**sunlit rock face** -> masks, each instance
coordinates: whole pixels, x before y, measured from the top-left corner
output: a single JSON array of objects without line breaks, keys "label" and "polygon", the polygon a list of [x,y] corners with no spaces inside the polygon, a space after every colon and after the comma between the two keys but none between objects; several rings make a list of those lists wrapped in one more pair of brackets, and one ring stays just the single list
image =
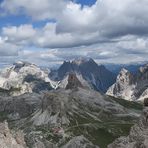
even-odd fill
[{"label": "sunlit rock face", "polygon": [[144,66],[139,68],[139,70],[135,75],[131,74],[128,70],[124,69],[123,68],[117,77],[116,81],[108,90],[106,94],[111,96],[118,97],[128,100],[137,101],[143,101],[145,97],[146,99],[148,96],[148,64]]},{"label": "sunlit rock face", "polygon": [[125,99],[129,99],[130,100],[132,96],[133,91],[132,91],[134,87],[134,77],[128,70],[124,69],[122,69],[117,77],[116,82],[116,83],[111,86],[108,90],[106,94],[111,96],[125,98]]},{"label": "sunlit rock face", "polygon": [[30,93],[34,92],[38,93],[41,91],[46,90],[50,90],[56,87],[56,84],[48,78],[48,73],[47,73],[39,68],[39,67],[33,64],[25,62],[20,62],[22,61],[14,63],[12,66],[11,66],[2,70],[0,74],[0,86],[1,92],[5,95],[17,96],[26,93]]}]

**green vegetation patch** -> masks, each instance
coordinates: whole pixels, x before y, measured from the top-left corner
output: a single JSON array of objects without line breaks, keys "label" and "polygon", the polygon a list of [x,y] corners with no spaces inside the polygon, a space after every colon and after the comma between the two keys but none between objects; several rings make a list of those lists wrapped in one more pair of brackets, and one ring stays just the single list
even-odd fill
[{"label": "green vegetation patch", "polygon": [[114,101],[123,106],[126,108],[130,109],[141,110],[143,109],[143,105],[140,103],[132,101],[124,100],[126,99],[117,98],[109,96],[105,99],[107,100],[111,100]]}]

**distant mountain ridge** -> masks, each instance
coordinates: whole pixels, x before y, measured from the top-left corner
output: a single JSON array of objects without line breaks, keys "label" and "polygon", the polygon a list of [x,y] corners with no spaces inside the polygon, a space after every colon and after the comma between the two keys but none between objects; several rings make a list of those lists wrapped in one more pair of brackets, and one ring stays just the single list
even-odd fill
[{"label": "distant mountain ridge", "polygon": [[98,65],[93,59],[89,59],[79,58],[81,59],[76,59],[72,61],[64,61],[63,63],[57,71],[52,71],[38,67],[37,65],[27,62],[19,61],[8,67],[1,70],[0,73],[0,91],[1,95],[11,95],[15,96],[20,95],[26,93],[30,93],[34,92],[39,93],[43,91],[60,88],[65,88],[68,83],[68,77],[70,73],[74,73],[80,82],[85,88],[94,89],[104,93],[115,81],[115,75],[108,70],[102,65]]},{"label": "distant mountain ridge", "polygon": [[114,64],[108,63],[110,64],[104,64],[106,68],[117,75],[119,74],[119,73],[122,69],[123,68],[127,69],[129,71],[133,74],[136,74],[138,72],[139,68],[140,67],[144,66],[147,62],[143,62],[139,63],[135,63],[123,64]]},{"label": "distant mountain ridge", "polygon": [[83,79],[84,79],[90,84],[92,88],[101,92],[106,92],[109,87],[115,82],[115,75],[107,69],[102,65],[98,65],[94,60],[90,58],[88,59],[81,58],[71,61],[64,61],[62,65],[60,66],[58,70],[54,71],[49,74],[49,77],[54,80],[59,81],[63,80],[68,74],[72,72],[76,73],[80,75],[82,75]]}]

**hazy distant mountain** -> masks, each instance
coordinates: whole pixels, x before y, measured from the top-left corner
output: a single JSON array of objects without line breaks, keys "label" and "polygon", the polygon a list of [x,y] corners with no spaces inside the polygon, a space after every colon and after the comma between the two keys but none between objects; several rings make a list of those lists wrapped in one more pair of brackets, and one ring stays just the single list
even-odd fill
[{"label": "hazy distant mountain", "polygon": [[134,75],[127,70],[126,69],[122,69],[117,77],[116,82],[115,84],[114,84],[108,89],[107,94],[116,97],[120,97],[129,100],[142,100],[147,97],[148,97],[148,64],[147,64],[144,66],[139,68],[138,72]]},{"label": "hazy distant mountain", "polygon": [[123,68],[127,69],[129,71],[134,74],[137,73],[138,69],[139,71],[139,67],[146,65],[144,64],[145,62],[141,63],[129,64],[105,64],[105,67],[112,72],[118,75],[118,74],[121,70]]},{"label": "hazy distant mountain", "polygon": [[107,92],[106,91],[115,81],[115,75],[107,69],[103,65],[99,65],[92,59],[88,59],[80,58],[82,59],[78,59],[71,61],[64,61],[64,62],[59,68],[57,71],[53,71],[50,73],[50,77],[54,80],[59,81],[63,80],[69,73],[73,72],[77,74],[82,76],[91,86],[93,88],[96,90],[103,92]]}]

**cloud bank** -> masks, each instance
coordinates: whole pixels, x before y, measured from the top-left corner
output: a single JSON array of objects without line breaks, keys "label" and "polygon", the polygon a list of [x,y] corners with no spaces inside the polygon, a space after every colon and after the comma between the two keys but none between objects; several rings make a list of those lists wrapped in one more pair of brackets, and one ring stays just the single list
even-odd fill
[{"label": "cloud bank", "polygon": [[[82,5],[70,0],[42,0],[42,4],[40,0],[32,0],[30,5],[30,0],[4,0],[0,5],[3,15],[2,17],[6,17],[10,15],[24,15],[29,17],[32,21],[31,23],[21,24],[18,26],[8,25],[1,27],[0,40],[0,56],[15,56],[18,54],[21,58],[25,59],[27,53],[28,60],[37,62],[51,61],[51,63],[57,63],[65,59],[70,59],[81,56],[91,57],[102,63],[106,62],[119,63],[127,63],[147,60],[148,52],[148,15],[148,0],[137,1],[139,0],[98,0],[93,5],[89,6],[86,5],[82,7]],[[43,21],[47,22],[41,27],[35,27],[33,22],[43,22]]]}]

